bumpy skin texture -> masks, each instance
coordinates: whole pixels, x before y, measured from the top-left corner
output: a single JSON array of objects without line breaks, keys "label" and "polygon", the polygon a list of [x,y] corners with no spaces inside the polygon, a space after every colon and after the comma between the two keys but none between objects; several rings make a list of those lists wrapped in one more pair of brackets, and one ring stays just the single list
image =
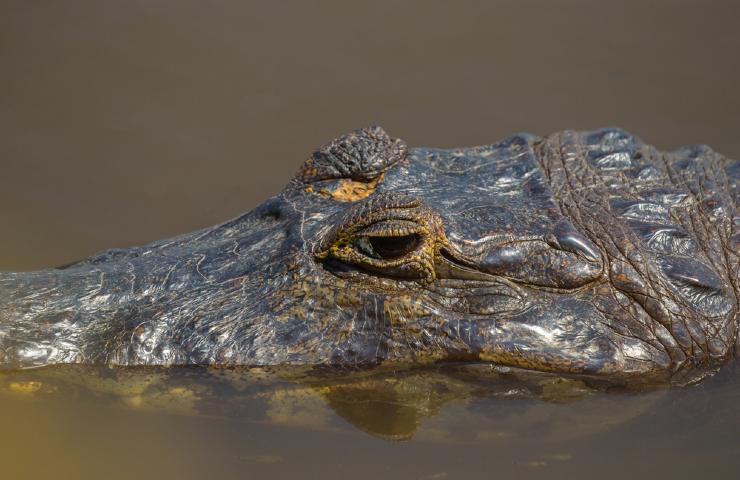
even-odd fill
[{"label": "bumpy skin texture", "polygon": [[392,366],[451,361],[481,361],[541,371],[615,378],[670,378],[682,373],[704,371],[732,357],[737,339],[740,164],[699,145],[669,153],[660,152],[620,129],[559,133],[543,138],[519,134],[494,145],[446,150],[407,147],[377,126],[347,134],[313,153],[286,188],[251,212],[216,227],[136,248],[108,251],[62,269],[0,274],[0,364],[7,369],[67,362],[134,365],[190,364]]}]

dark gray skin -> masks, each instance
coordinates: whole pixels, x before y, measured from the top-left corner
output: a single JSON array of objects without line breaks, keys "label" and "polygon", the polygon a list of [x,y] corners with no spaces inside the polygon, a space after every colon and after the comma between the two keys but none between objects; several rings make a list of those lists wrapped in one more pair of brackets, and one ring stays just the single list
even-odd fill
[{"label": "dark gray skin", "polygon": [[403,366],[445,362],[487,362],[532,370],[615,379],[671,379],[708,371],[733,356],[738,334],[740,214],[740,162],[729,160],[705,146],[691,146],[663,154],[620,129],[559,133],[543,138],[519,134],[494,145],[447,150],[423,148],[410,149],[376,126],[343,136],[314,153],[284,190],[252,211],[222,225],[140,247],[108,251],[67,267],[36,272],[0,274],[0,367],[21,368],[61,363],[133,365],[291,365],[356,367]]}]

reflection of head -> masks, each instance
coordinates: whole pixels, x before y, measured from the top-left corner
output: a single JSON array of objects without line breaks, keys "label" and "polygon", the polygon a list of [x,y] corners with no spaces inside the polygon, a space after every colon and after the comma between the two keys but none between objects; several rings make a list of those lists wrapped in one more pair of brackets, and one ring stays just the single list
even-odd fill
[{"label": "reflection of head", "polygon": [[79,408],[110,406],[142,412],[224,419],[238,423],[249,422],[248,431],[258,432],[267,425],[325,431],[346,430],[345,421],[361,431],[386,440],[405,440],[414,437],[433,441],[473,443],[526,442],[554,435],[558,437],[587,435],[633,418],[643,412],[667,391],[660,389],[626,395],[606,395],[601,388],[615,389],[613,385],[581,379],[565,378],[550,374],[477,364],[366,374],[308,373],[302,368],[196,368],[143,368],[111,369],[106,367],[74,366],[16,371],[0,376],[0,395],[21,398],[71,400]]}]

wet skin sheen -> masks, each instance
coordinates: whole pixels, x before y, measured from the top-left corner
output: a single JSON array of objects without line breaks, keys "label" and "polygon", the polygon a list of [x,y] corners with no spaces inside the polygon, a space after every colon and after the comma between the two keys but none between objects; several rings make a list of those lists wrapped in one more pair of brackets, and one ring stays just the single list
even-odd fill
[{"label": "wet skin sheen", "polygon": [[611,379],[667,379],[700,375],[732,357],[737,339],[740,163],[721,156],[705,146],[690,146],[671,153],[660,152],[620,129],[557,133],[544,138],[518,134],[494,145],[446,150],[425,148],[411,149],[376,126],[343,136],[314,152],[283,191],[252,211],[222,225],[140,247],[108,251],[69,266],[36,272],[0,274],[0,366],[13,368],[62,363],[137,365],[211,364],[397,367],[442,362],[485,362],[540,371],[596,376]]}]

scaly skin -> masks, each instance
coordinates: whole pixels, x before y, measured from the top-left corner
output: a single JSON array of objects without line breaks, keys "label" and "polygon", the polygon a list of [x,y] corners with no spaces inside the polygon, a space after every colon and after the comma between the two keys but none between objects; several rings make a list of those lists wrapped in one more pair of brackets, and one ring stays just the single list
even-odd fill
[{"label": "scaly skin", "polygon": [[407,147],[376,126],[345,135],[315,152],[285,189],[251,212],[216,227],[136,248],[108,251],[62,269],[0,274],[0,364],[7,369],[62,363],[137,365],[213,364],[226,365],[289,365],[363,367],[415,365],[449,361],[484,362],[541,371],[619,379],[668,379],[705,372],[732,357],[737,339],[740,163],[725,158],[702,145],[663,154],[624,131],[563,132],[543,138],[519,134],[494,145],[447,150]]}]

